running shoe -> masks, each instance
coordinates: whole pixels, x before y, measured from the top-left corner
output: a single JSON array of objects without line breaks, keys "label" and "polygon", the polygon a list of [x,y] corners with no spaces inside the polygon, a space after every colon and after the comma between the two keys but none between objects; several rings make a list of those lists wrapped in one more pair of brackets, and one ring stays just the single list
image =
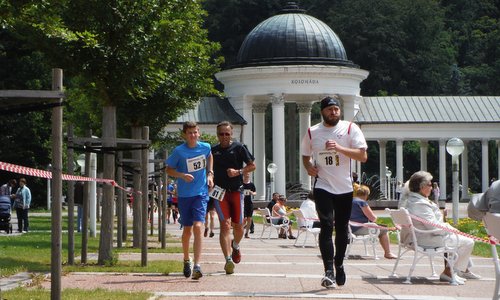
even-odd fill
[{"label": "running shoe", "polygon": [[209,237],[212,238],[214,237],[214,233],[212,232],[210,232]]},{"label": "running shoe", "polygon": [[191,269],[191,261],[189,258],[188,260],[184,260],[184,264],[183,273],[186,278],[188,278],[190,277],[192,272]]},{"label": "running shoe", "polygon": [[233,274],[234,272],[235,265],[233,261],[231,259],[227,259],[225,264],[224,269],[227,275],[228,274]]},{"label": "running shoe", "polygon": [[322,278],[321,283],[322,286],[328,288],[335,288],[336,286],[335,278],[333,270],[328,270],[325,272],[325,276]]},{"label": "running shoe", "polygon": [[195,265],[193,269],[192,279],[196,280],[200,279],[203,275],[201,269],[202,268],[198,265]]},{"label": "running shoe", "polygon": [[234,248],[233,243],[235,241],[232,241],[231,244],[232,250],[232,254],[231,256],[234,263],[238,264],[241,260],[241,253],[239,247],[238,249]]},{"label": "running shoe", "polygon": [[336,282],[339,286],[343,286],[345,284],[346,280],[346,276],[343,265],[338,267],[336,267]]}]

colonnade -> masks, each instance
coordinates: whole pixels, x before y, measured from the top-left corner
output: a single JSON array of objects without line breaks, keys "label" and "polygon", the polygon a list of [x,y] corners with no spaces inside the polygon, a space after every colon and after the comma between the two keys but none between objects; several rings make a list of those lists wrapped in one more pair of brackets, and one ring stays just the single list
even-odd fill
[{"label": "colonnade", "polygon": [[[438,156],[439,166],[438,170],[439,174],[433,174],[435,178],[439,176],[440,200],[446,200],[447,190],[447,183],[446,178],[447,170],[452,170],[446,164],[446,143],[448,139],[438,139],[439,145],[439,151]],[[462,199],[469,199],[468,191],[469,187],[469,170],[467,166],[469,165],[469,149],[468,144],[473,140],[469,139],[464,139],[464,150],[460,158],[461,185],[463,190]],[[488,147],[489,139],[481,139],[481,191],[475,192],[484,192],[489,186],[490,179],[489,168],[489,154]],[[379,150],[379,175],[381,179],[381,187],[385,187],[386,177],[386,171],[387,162],[386,158],[387,152],[387,144],[388,140],[378,140]],[[396,164],[395,177],[397,181],[403,182],[410,178],[404,178],[403,153],[403,139],[396,139]],[[428,161],[428,145],[429,141],[425,139],[420,139],[420,170],[427,171]],[[497,157],[500,157],[500,141],[496,141],[497,149]],[[491,177],[500,178],[500,159],[498,165],[499,174],[491,174]],[[381,189],[386,192],[386,188]]]}]

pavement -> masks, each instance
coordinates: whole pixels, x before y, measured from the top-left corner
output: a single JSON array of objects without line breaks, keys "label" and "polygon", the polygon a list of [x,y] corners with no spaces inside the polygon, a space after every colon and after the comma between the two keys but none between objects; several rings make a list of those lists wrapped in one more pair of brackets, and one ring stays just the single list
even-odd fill
[{"label": "pavement", "polygon": [[[344,262],[348,280],[345,286],[334,289],[325,289],[319,284],[323,274],[323,269],[319,251],[312,236],[308,236],[306,244],[302,248],[303,234],[295,247],[295,240],[278,239],[275,230],[269,240],[267,230],[261,240],[262,224],[256,224],[255,233],[241,242],[242,260],[236,267],[234,275],[226,275],[224,271],[224,260],[220,250],[218,238],[218,227],[214,238],[204,238],[203,243],[202,268],[204,275],[199,281],[184,277],[181,272],[166,274],[136,273],[92,273],[74,272],[65,274],[61,279],[62,288],[101,289],[132,291],[145,291],[153,294],[152,299],[193,299],[201,296],[205,299],[242,299],[250,297],[254,299],[285,299],[292,298],[313,299],[317,298],[340,299],[446,299],[492,299],[495,282],[495,272],[491,258],[472,257],[474,265],[473,271],[483,277],[479,280],[468,280],[465,285],[452,286],[431,276],[431,269],[427,258],[422,259],[414,271],[411,284],[403,284],[411,265],[412,253],[405,255],[398,266],[398,277],[390,277],[395,260],[375,259],[370,255],[365,255],[363,243],[359,242],[353,244],[350,257]],[[13,277],[0,279],[0,290],[6,290],[28,282],[30,274],[17,274]],[[158,260],[182,260],[182,253],[148,253],[148,264]],[[119,260],[141,260],[141,253],[120,254]],[[167,231],[175,236],[181,236],[181,231],[177,224],[168,224]],[[443,268],[443,261],[435,258],[434,263],[438,275]],[[50,277],[41,286],[50,289]],[[381,249],[378,245],[377,250],[379,258],[384,256]],[[397,253],[397,245],[391,245],[393,253]],[[181,245],[176,243],[166,245],[169,247]],[[380,215],[384,215],[385,211],[376,211]]]}]

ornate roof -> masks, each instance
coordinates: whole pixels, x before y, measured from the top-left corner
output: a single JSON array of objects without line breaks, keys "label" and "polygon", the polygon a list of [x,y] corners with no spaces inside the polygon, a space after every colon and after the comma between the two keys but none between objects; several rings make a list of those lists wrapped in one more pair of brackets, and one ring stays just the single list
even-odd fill
[{"label": "ornate roof", "polygon": [[232,68],[276,65],[330,65],[359,67],[348,60],[343,44],[333,30],[323,22],[307,14],[293,2],[289,2],[285,8],[277,15],[269,18],[257,25],[246,37],[238,53],[236,63]]}]

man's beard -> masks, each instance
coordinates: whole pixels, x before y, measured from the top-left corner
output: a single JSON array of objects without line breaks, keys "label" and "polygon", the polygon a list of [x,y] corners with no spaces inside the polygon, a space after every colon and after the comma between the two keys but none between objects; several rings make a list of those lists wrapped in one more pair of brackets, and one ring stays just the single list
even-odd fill
[{"label": "man's beard", "polygon": [[327,124],[331,126],[336,126],[340,120],[340,118],[338,118],[330,119],[324,116],[321,117],[323,117],[323,121]]}]

